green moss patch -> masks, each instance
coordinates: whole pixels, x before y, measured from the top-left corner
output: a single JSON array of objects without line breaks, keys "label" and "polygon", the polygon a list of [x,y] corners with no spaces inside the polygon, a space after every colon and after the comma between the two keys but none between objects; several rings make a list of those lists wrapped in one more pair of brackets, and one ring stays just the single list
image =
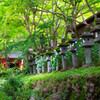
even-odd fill
[{"label": "green moss patch", "polygon": [[49,79],[62,80],[66,78],[66,77],[70,77],[73,76],[71,77],[78,76],[88,76],[92,74],[93,75],[98,74],[96,75],[100,74],[100,67],[90,67],[86,69],[80,68],[78,69],[68,70],[64,72],[59,72],[61,71],[57,72],[53,71],[54,72],[41,74],[33,75],[29,75],[17,76],[22,79],[23,79],[28,82],[31,81],[35,81]]},{"label": "green moss patch", "polygon": [[93,99],[94,100],[98,100],[98,98],[100,98],[100,67],[91,67],[87,69],[85,69],[79,68],[81,69],[68,70],[64,72],[56,72],[58,73],[53,72],[49,74],[45,73],[47,74],[43,74],[35,75],[32,79],[32,77],[30,78],[29,83],[32,82],[34,83],[34,86],[33,93],[36,100],[41,100],[39,99],[48,100],[84,100],[88,99],[89,100]]},{"label": "green moss patch", "polygon": [[[26,75],[20,74],[16,76],[13,76],[9,78],[6,77],[5,80],[7,81],[3,82],[1,82],[2,84],[0,87],[0,92],[2,92],[4,94],[3,97],[6,93],[7,98],[8,96],[10,100],[17,98],[16,100],[23,100],[23,98],[26,100],[27,100],[33,96],[35,99],[36,100],[98,100],[99,97],[100,99],[100,67],[90,67],[86,69],[80,68],[78,69],[68,70],[64,72],[56,72],[54,71],[50,73],[41,74],[33,75]],[[3,77],[1,77],[0,80],[2,81]]]}]

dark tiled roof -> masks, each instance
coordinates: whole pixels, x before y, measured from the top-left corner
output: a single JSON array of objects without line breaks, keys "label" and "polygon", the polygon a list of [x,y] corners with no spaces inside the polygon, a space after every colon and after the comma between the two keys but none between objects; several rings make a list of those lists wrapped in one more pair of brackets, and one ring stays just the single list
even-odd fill
[{"label": "dark tiled roof", "polygon": [[[79,37],[79,35],[81,35],[84,31],[84,27],[87,26],[83,23],[81,23],[77,25],[76,28],[77,31],[76,32],[77,37]],[[94,16],[93,15],[87,19],[86,20],[87,23],[90,24],[94,22]],[[99,12],[96,14],[99,19],[100,17],[100,12]]]}]

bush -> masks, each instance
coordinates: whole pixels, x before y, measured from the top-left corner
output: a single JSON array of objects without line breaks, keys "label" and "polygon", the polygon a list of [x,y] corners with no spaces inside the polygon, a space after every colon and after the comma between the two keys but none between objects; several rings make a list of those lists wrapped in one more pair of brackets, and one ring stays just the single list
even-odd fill
[{"label": "bush", "polygon": [[22,73],[25,74],[31,73],[30,72],[28,62],[23,68],[23,69]]},{"label": "bush", "polygon": [[18,69],[12,68],[8,68],[10,69],[5,69],[1,70],[1,74],[0,72],[1,76],[2,77],[10,79],[9,78],[9,77],[16,76],[20,74],[20,70]]},{"label": "bush", "polygon": [[5,92],[1,92],[0,90],[0,100],[12,100],[12,97],[7,96],[7,95]]},{"label": "bush", "polygon": [[[12,77],[11,77],[3,84],[2,85],[2,86],[0,90],[1,91],[6,94],[9,96],[7,97],[12,97],[12,100],[29,100],[30,96],[31,98],[32,91],[32,87],[30,90],[30,86],[27,85],[29,84],[24,84],[20,78]],[[5,99],[8,100],[10,99]]]},{"label": "bush", "polygon": [[24,89],[21,89],[17,92],[16,92],[13,98],[17,100],[29,100],[31,96],[32,92],[32,88],[31,91],[29,88],[28,90]]},{"label": "bush", "polygon": [[3,85],[3,91],[9,95],[9,96],[13,96],[16,91],[19,91],[17,90],[23,86],[23,83],[20,79],[16,79],[12,77],[13,78],[8,79],[8,81],[6,81]]}]

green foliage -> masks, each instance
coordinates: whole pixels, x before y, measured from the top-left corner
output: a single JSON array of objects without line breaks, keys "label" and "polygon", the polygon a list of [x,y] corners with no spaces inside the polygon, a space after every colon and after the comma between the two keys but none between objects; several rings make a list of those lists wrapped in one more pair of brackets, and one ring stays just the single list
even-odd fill
[{"label": "green foliage", "polygon": [[[7,95],[8,95],[8,98],[12,98],[11,100],[13,99],[20,100],[18,99],[23,100],[24,99],[25,100],[29,99],[31,95],[32,91],[32,89],[31,91],[29,86],[27,89],[26,85],[23,84],[25,83],[21,82],[23,81],[18,78],[12,77],[10,78],[3,84],[2,85],[0,92],[2,91],[3,92]],[[2,98],[4,96],[3,94]],[[6,96],[5,98],[7,98]],[[4,100],[5,100],[5,99],[4,98]],[[9,99],[9,100],[10,100],[11,99]]]},{"label": "green foliage", "polygon": [[5,81],[5,84],[3,86],[3,91],[7,93],[9,96],[13,96],[16,90],[17,92],[19,88],[20,89],[23,85],[23,82],[20,80],[16,79],[12,77],[11,78],[10,77],[6,83]]},{"label": "green foliage", "polygon": [[[55,41],[59,42],[62,37],[66,35],[66,32],[68,28],[67,26],[71,26],[70,29],[73,27],[71,25],[77,24],[77,22],[73,23],[76,19],[78,21],[82,21],[82,20],[87,18],[91,15],[92,15],[91,9],[89,8],[84,0],[52,0],[54,1],[49,0],[45,1],[46,0],[13,0],[15,1],[9,0],[1,0],[0,3],[0,52],[3,51],[6,53],[8,53],[12,51],[16,52],[17,51],[22,51],[23,53],[21,57],[19,58],[24,58],[26,61],[27,52],[30,47],[34,49],[34,54],[36,54],[36,51],[40,50],[41,51],[43,49],[41,44],[42,44],[46,45],[44,49],[51,48],[51,43],[55,42]],[[86,69],[83,70],[82,68],[68,71],[62,73],[60,72],[56,72],[58,73],[53,72],[49,74],[41,74],[33,76],[25,75],[25,74],[29,72],[29,67],[27,64],[25,68],[24,68],[22,74],[19,70],[11,69],[3,70],[1,66],[0,69],[0,82],[0,92],[1,90],[0,95],[5,100],[8,96],[8,100],[13,98],[14,99],[20,100],[24,99],[25,100],[30,98],[32,91],[32,86],[33,84],[28,83],[29,81],[33,82],[34,80],[35,84],[39,79],[41,85],[41,80],[43,80],[43,84],[41,87],[39,84],[39,89],[35,90],[35,94],[40,98],[42,99],[46,98],[47,99],[51,98],[55,96],[53,93],[57,94],[56,93],[57,89],[54,85],[58,85],[59,86],[56,82],[61,83],[61,84],[58,96],[59,96],[60,93],[64,100],[68,97],[68,99],[77,100],[79,96],[78,93],[82,90],[80,100],[84,100],[86,96],[88,99],[88,92],[86,92],[90,89],[88,88],[91,83],[91,75],[88,77],[86,76],[90,74],[100,74],[100,70],[99,66],[98,68],[93,67]],[[82,40],[78,40],[74,47],[76,47],[80,48],[77,52],[78,59],[79,63],[79,67],[83,65],[85,62],[85,56],[84,49],[80,46],[83,44]],[[92,58],[93,62],[96,66],[100,64],[98,54],[98,45],[96,44],[92,49]],[[57,65],[57,62],[60,62],[60,67],[61,65],[61,55],[57,54],[55,53],[51,58],[51,68],[55,70]],[[91,7],[95,13],[99,11],[99,1],[97,0],[88,0],[89,3]],[[41,58],[43,59],[39,58],[36,60],[38,68],[42,68],[43,65],[46,65],[45,61],[46,57]],[[71,69],[72,65],[72,54],[67,52],[65,57],[68,61],[69,66]],[[100,90],[97,90],[95,95],[98,95],[100,92]],[[71,38],[72,37],[68,34],[67,38]],[[45,38],[41,39],[41,37],[43,34]],[[68,78],[67,83],[69,84],[66,84],[66,77]],[[94,79],[94,82],[96,78],[99,80],[98,76]],[[90,83],[89,84],[87,79],[89,78]],[[46,89],[43,89],[45,86],[46,83]],[[14,96],[15,97],[10,98],[10,96]],[[72,20],[74,17],[75,19],[74,21]],[[85,88],[84,90],[83,86],[84,84]],[[56,89],[53,89],[53,86],[56,88]],[[49,80],[50,78],[50,83],[48,82]],[[87,83],[86,85],[83,83]],[[78,87],[79,85],[80,89]],[[40,11],[42,10],[43,12]],[[23,83],[25,82],[26,84]]]},{"label": "green foliage", "polygon": [[23,68],[22,74],[28,74],[29,72],[29,67],[28,62]]},{"label": "green foliage", "polygon": [[0,90],[0,100],[12,100],[12,97],[9,97],[5,92],[1,92]]},{"label": "green foliage", "polygon": [[[73,21],[72,19],[76,16],[75,20],[76,19],[80,21],[84,20],[82,19],[84,15],[85,17],[84,19],[88,17],[92,14],[90,10],[87,6],[85,2],[82,0],[74,0],[72,3],[70,0],[66,0],[62,1],[63,0],[53,1],[34,0],[24,0],[22,1],[18,0],[14,0],[13,2],[10,0],[5,0],[0,2],[0,25],[1,30],[0,31],[0,46],[1,44],[0,49],[2,51],[7,48],[8,50],[8,47],[11,52],[10,46],[11,48],[13,47],[8,45],[16,44],[15,49],[18,49],[26,51],[29,50],[26,48],[31,47],[33,47],[35,50],[35,48],[38,43],[38,47],[40,50],[41,46],[41,39],[39,39],[42,34],[46,35],[45,36],[45,44],[48,45],[47,48],[48,48],[50,43],[55,39],[57,39],[58,42],[60,37],[61,39],[62,37],[62,36],[66,34],[66,28],[67,30],[65,23],[69,24],[70,25]],[[98,12],[99,6],[96,5],[100,3],[96,0],[93,0],[92,3],[90,0],[88,1],[94,12]],[[26,40],[28,36],[29,35],[33,35],[30,40],[29,39],[27,43],[23,40]],[[18,42],[19,40],[24,42],[24,45],[22,42]],[[43,11],[42,13],[38,10],[42,10]],[[69,19],[65,17],[73,18],[71,19]],[[75,8],[73,7],[76,7],[76,10],[74,10]],[[76,12],[77,11],[79,13],[76,14]],[[82,17],[81,13],[83,13],[83,15]],[[85,9],[81,9],[81,7],[83,8]],[[57,6],[56,4],[57,2]],[[31,40],[31,42],[29,41]],[[53,13],[50,13],[51,12]],[[56,13],[58,14],[55,14]],[[33,30],[34,29],[36,30]],[[65,34],[62,34],[63,33]]]},{"label": "green foliage", "polygon": [[20,75],[20,70],[15,68],[10,68],[8,69],[2,69],[0,73],[2,77],[8,78],[14,76],[18,75],[19,73]]},{"label": "green foliage", "polygon": [[[68,71],[60,73],[58,72],[54,74],[48,75],[48,78],[45,74],[44,79],[43,76],[42,76],[37,82],[35,77],[34,81],[36,81],[36,85],[37,84],[34,90],[34,95],[36,100],[41,99],[39,98],[43,98],[45,100],[49,99],[50,100],[54,99],[57,100],[55,99],[66,100],[79,100],[77,99],[83,100],[91,98],[95,98],[93,99],[98,100],[99,94],[100,93],[99,88],[100,86],[99,87],[100,81],[99,83],[100,75],[99,77],[100,71],[99,72],[98,74],[98,68],[100,69],[100,67],[91,67],[92,68],[84,69],[79,69],[68,72]],[[99,89],[97,90],[99,92],[95,92],[95,89]],[[41,81],[41,78],[42,78],[42,79]],[[32,83],[32,80],[31,81]]]},{"label": "green foliage", "polygon": [[[87,69],[83,69],[83,68],[71,70],[68,70],[64,72],[52,72],[48,74],[49,73],[34,75],[24,75],[22,74],[11,77],[7,76],[9,77],[8,80],[4,81],[0,87],[0,92],[2,92],[10,98],[12,99],[23,100],[23,97],[25,100],[30,99],[31,96],[33,96],[32,94],[38,99],[40,98],[44,99],[48,99],[52,100],[52,98],[62,98],[63,96],[63,100],[66,100],[66,98],[71,98],[77,100],[77,98],[80,98],[80,100],[84,100],[84,99],[89,91],[90,87],[93,86],[92,83],[95,85],[96,83],[96,87],[100,86],[97,84],[100,84],[99,77],[100,71],[100,67],[90,67]],[[95,98],[97,98],[98,94],[100,93],[99,88],[98,88]],[[32,92],[34,87],[34,93],[32,93]]]}]

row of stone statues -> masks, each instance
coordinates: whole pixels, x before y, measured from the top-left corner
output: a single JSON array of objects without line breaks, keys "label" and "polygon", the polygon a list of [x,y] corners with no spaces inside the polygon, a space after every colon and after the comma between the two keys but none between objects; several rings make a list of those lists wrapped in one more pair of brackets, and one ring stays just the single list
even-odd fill
[{"label": "row of stone statues", "polygon": [[[96,24],[93,30],[90,30],[90,26],[88,25],[86,25],[84,32],[80,37],[83,39],[83,43],[82,47],[86,48],[85,49],[85,60],[86,64],[83,66],[86,67],[92,66],[91,63],[92,63],[91,58],[91,49],[94,45],[93,41],[97,43],[98,43],[99,49],[99,54],[98,52],[99,56],[99,61],[100,59],[100,18],[97,18],[96,20]],[[67,66],[67,59],[65,59],[65,52],[67,51],[72,53],[72,58],[73,68],[77,68],[78,66],[78,62],[77,53],[76,55],[77,48],[74,47],[75,41],[76,41],[78,40],[74,37],[71,38],[73,39],[69,39],[69,41],[67,43],[62,40],[62,41],[61,45],[60,43],[58,47],[60,47],[60,53],[62,57],[62,69],[65,70],[66,70]],[[40,73],[39,69],[36,69],[35,56],[33,53],[32,55],[30,51],[30,55],[31,54],[29,61],[28,59],[30,68],[30,73],[34,74],[39,73]],[[46,58],[47,64],[47,71],[48,73],[51,72],[50,63],[50,58],[52,55],[52,53],[48,52],[50,53],[46,53],[47,59]],[[42,66],[42,73],[43,73],[47,72],[45,70],[45,66]],[[57,64],[56,68],[56,71],[59,71],[59,66]],[[67,48],[70,44],[70,48],[68,51]],[[43,56],[42,54],[41,58],[41,60]]]}]

